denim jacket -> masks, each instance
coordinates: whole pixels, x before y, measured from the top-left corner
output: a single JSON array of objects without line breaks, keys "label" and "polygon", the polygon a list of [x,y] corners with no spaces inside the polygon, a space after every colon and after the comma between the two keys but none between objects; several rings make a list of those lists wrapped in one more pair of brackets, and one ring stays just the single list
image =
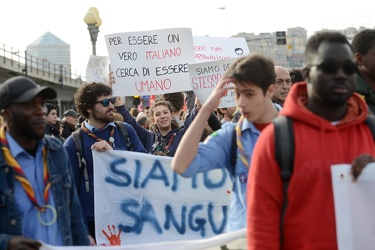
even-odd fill
[{"label": "denim jacket", "polygon": [[[70,162],[66,151],[60,142],[46,135],[45,139],[47,150],[47,161],[52,193],[54,198],[57,214],[57,222],[60,228],[64,246],[76,245],[89,245],[88,233],[82,218],[81,208],[72,177],[72,172]],[[0,148],[0,250],[6,250],[9,241],[12,237],[22,235],[22,217],[18,209],[14,194],[14,171],[12,167],[8,166]]]}]

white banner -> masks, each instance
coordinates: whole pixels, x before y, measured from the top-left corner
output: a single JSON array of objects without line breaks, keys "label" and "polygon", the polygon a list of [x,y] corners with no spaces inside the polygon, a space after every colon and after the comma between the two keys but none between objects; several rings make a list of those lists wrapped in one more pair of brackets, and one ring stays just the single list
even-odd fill
[{"label": "white banner", "polygon": [[350,172],[351,165],[347,164],[333,165],[331,168],[334,199],[336,224],[337,239],[339,250],[366,249],[374,249],[375,243],[375,221],[372,216],[373,216],[375,209],[375,198],[374,194],[375,186],[375,163],[371,163],[365,167],[356,182],[353,182]]},{"label": "white banner", "polygon": [[[197,240],[192,240],[174,241],[154,243],[119,246],[98,246],[94,248],[97,250],[142,250],[146,249],[149,250],[177,250],[199,250],[203,249],[210,250],[221,250],[220,246],[226,245],[228,249],[237,249],[235,250],[247,249],[246,238],[246,228],[218,235],[207,239]],[[84,246],[61,247],[49,245],[44,243],[40,249],[41,250],[75,250],[92,249],[92,247]]]},{"label": "white banner", "polygon": [[[216,86],[218,82],[235,59],[228,59],[224,60],[198,63],[188,65],[189,71],[190,81],[192,89],[200,102],[203,104],[205,103],[213,90]],[[232,107],[236,106],[234,95],[234,90],[230,89],[225,96],[221,98],[220,103],[218,108]],[[229,84],[232,86],[234,84]]]},{"label": "white banner", "polygon": [[241,57],[250,54],[250,52],[247,44],[245,38],[233,38],[211,37],[206,36],[202,37],[197,36],[193,37],[194,43],[195,62],[201,62],[222,60]]},{"label": "white banner", "polygon": [[94,176],[96,235],[98,245],[132,244],[151,243],[166,241],[201,239],[210,237],[225,232],[231,197],[232,184],[229,172],[225,169],[218,169],[199,174],[191,178],[184,178],[172,171],[170,164],[172,158],[139,153],[115,150],[103,153],[93,152],[94,166]]},{"label": "white banner", "polygon": [[86,70],[86,79],[87,83],[94,83],[92,82],[108,84],[108,68],[109,58],[105,56],[97,56],[91,55],[88,62]]},{"label": "white banner", "polygon": [[193,38],[192,33],[190,28],[175,28],[150,31],[118,33],[106,35],[105,38],[111,65],[111,69],[114,73],[116,83],[113,87],[113,94],[118,96],[147,95],[152,95],[190,90],[188,70],[188,63],[194,62]]}]

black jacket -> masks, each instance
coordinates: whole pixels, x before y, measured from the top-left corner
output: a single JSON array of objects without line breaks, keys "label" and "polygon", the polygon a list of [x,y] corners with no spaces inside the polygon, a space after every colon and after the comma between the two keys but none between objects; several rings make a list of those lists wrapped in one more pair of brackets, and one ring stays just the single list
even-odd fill
[{"label": "black jacket", "polygon": [[66,123],[66,121],[64,121],[63,124],[63,130],[61,136],[65,139],[67,139],[72,133],[73,132],[77,129],[76,128],[75,126],[71,126]]}]

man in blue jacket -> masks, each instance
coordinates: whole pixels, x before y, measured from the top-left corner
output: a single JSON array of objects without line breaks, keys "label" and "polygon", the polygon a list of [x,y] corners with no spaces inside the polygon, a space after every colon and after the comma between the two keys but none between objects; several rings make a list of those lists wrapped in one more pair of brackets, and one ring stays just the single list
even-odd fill
[{"label": "man in blue jacket", "polygon": [[41,245],[40,241],[53,245],[67,246],[72,245],[89,245],[89,240],[86,228],[80,212],[81,208],[73,181],[71,167],[67,154],[60,141],[49,136],[44,137],[46,126],[46,112],[45,99],[56,99],[56,92],[52,88],[39,86],[29,78],[22,76],[18,76],[9,79],[0,86],[0,111],[6,122],[0,129],[0,249],[38,249]]},{"label": "man in blue jacket", "polygon": [[[81,153],[81,157],[77,157],[76,146],[73,135],[69,136],[64,144],[68,152],[73,167],[73,171],[84,218],[90,235],[95,238],[94,190],[93,175],[93,164],[92,149],[101,152],[114,149],[117,150],[129,150],[147,153],[132,126],[123,123],[128,133],[127,139],[114,121],[114,117],[113,113],[115,109],[114,105],[116,98],[112,96],[112,89],[107,85],[101,83],[83,84],[77,91],[74,97],[77,111],[83,116],[87,118],[81,125],[81,128],[78,130],[80,134]],[[132,146],[129,148],[128,138],[129,139]]]}]

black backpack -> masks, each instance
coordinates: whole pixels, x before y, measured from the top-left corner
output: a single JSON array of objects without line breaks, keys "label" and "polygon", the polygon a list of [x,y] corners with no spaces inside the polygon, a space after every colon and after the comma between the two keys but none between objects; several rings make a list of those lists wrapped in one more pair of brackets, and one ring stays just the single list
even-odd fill
[{"label": "black backpack", "polygon": [[[83,170],[83,172],[85,180],[85,184],[86,192],[90,191],[89,185],[89,181],[87,169],[87,165],[86,161],[83,156],[83,145],[82,140],[81,129],[78,129],[72,133],[72,137],[74,141],[75,145],[77,158],[78,158],[79,168]],[[118,130],[119,128],[124,138],[126,143],[126,147],[128,151],[133,151],[133,146],[131,142],[126,128],[125,123],[117,121],[115,121],[115,123]]]}]

